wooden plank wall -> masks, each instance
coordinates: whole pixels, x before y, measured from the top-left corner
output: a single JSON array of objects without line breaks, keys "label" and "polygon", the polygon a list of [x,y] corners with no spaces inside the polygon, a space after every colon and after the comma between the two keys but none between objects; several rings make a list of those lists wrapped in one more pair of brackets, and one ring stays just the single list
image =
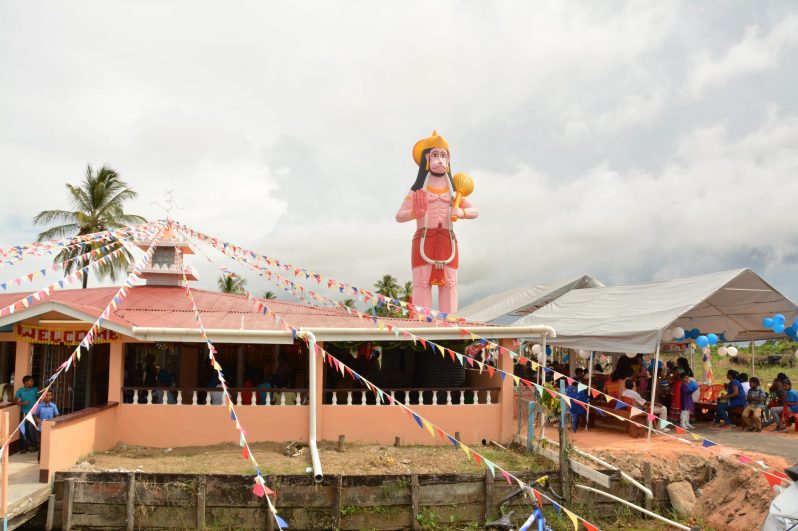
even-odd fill
[{"label": "wooden plank wall", "polygon": [[[156,529],[160,528],[269,529],[269,515],[265,500],[252,495],[253,478],[249,476],[128,473],[102,472],[59,472],[55,476],[52,515],[53,529]],[[479,475],[375,475],[371,476],[327,476],[317,485],[310,476],[270,476],[269,485],[279,493],[276,502],[279,513],[289,524],[292,530],[340,529],[345,530],[372,529],[419,529],[421,525],[453,521],[481,522],[499,517],[498,502],[519,488],[503,480]],[[599,498],[587,500],[578,500],[589,505],[594,514],[611,514],[617,506]],[[637,498],[640,491],[616,484],[611,492],[631,500]],[[526,514],[529,504],[520,496],[512,504],[518,505],[517,514]],[[558,477],[550,473],[554,489],[559,492]],[[530,480],[540,476],[521,473],[520,477]]]}]

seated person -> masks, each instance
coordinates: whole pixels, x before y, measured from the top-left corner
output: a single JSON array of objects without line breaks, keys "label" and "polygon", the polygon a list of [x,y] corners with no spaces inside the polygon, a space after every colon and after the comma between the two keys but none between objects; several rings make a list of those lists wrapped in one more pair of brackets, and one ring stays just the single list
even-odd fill
[{"label": "seated person", "polygon": [[729,382],[727,385],[727,393],[725,397],[725,402],[719,401],[717,407],[714,422],[718,426],[722,420],[726,426],[734,427],[728,415],[728,409],[743,408],[747,405],[746,398],[742,385],[737,378],[738,374],[734,369],[727,372],[727,378]]},{"label": "seated person", "polygon": [[[775,431],[785,431],[787,427],[782,425],[781,418],[784,408],[789,406],[789,410],[794,413],[798,413],[798,392],[792,389],[790,379],[786,379],[780,382],[785,393],[785,398],[781,406],[771,407],[772,418],[763,425],[768,426],[774,422],[776,422],[777,427]],[[795,405],[786,406],[788,403],[791,403]]]},{"label": "seated person", "polygon": [[611,374],[609,381],[605,383],[605,392],[609,395],[614,398],[620,398],[622,391],[623,393],[624,377],[620,371],[616,370]]},{"label": "seated person", "polygon": [[[621,398],[629,398],[641,409],[648,412],[651,404],[644,399],[634,388],[635,386],[633,380],[627,379],[624,383],[625,388],[621,395]],[[666,407],[662,405],[654,405],[652,412],[658,416],[660,420],[660,431],[670,431],[670,428],[663,423],[667,420],[668,411]]]},{"label": "seated person", "polygon": [[745,427],[745,431],[753,431],[762,432],[762,423],[761,414],[766,404],[767,398],[767,394],[764,390],[760,388],[760,383],[758,377],[751,377],[749,382],[750,386],[749,390],[746,396],[747,402],[742,414],[742,420]]},{"label": "seated person", "polygon": [[[577,400],[584,403],[588,403],[589,397],[587,388],[586,388],[579,392],[578,386],[581,381],[576,380],[566,388],[566,394],[569,398]],[[570,409],[572,421],[572,428],[575,433],[577,430],[579,417],[586,417],[587,412],[585,407],[572,401],[571,404]]]}]

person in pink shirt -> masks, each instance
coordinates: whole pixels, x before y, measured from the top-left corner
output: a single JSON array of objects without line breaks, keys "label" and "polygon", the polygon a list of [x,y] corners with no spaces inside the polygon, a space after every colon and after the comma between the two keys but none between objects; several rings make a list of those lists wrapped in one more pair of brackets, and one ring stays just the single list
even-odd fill
[{"label": "person in pink shirt", "polygon": [[[479,212],[464,195],[462,190],[456,190],[451,171],[449,145],[443,137],[434,132],[431,136],[417,142],[413,149],[414,159],[419,168],[416,180],[396,215],[396,220],[401,223],[416,220],[416,230],[412,243],[411,263],[413,276],[413,304],[425,307],[432,307],[432,286],[438,286],[439,311],[449,314],[456,312],[458,307],[457,288],[457,273],[459,266],[458,245],[453,229],[453,222],[460,219],[475,219]],[[456,205],[456,196],[461,201]]]}]

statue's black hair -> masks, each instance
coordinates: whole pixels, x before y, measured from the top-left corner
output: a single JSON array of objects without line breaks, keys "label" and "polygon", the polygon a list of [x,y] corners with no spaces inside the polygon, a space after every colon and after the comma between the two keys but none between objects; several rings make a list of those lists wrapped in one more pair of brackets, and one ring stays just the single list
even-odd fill
[{"label": "statue's black hair", "polygon": [[[423,151],[420,157],[420,162],[417,176],[415,182],[411,187],[411,191],[415,191],[419,190],[423,187],[428,173],[427,166],[427,156],[431,150],[430,148]],[[447,175],[450,181],[453,192],[456,191],[451,172],[451,161],[447,171]]]}]

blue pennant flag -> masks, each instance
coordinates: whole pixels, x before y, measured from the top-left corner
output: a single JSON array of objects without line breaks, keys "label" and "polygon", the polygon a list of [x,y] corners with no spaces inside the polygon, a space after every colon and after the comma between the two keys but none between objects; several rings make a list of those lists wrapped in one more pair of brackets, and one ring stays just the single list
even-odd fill
[{"label": "blue pennant flag", "polygon": [[276,513],[274,516],[278,524],[282,529],[286,529],[289,527],[286,521],[278,515]]},{"label": "blue pennant flag", "polygon": [[459,449],[459,443],[456,439],[449,435],[447,435],[447,436],[449,440],[453,445],[454,447]]},{"label": "blue pennant flag", "polygon": [[702,446],[706,448],[708,448],[716,445],[717,443],[711,441],[707,439],[704,439],[702,442]]},{"label": "blue pennant flag", "polygon": [[626,407],[630,407],[626,403],[616,400],[616,403],[614,408],[615,410],[619,410],[624,408]]},{"label": "blue pennant flag", "polygon": [[235,421],[236,419],[235,411],[233,410],[231,410],[231,420]]},{"label": "blue pennant flag", "polygon": [[502,381],[504,381],[506,376],[506,373],[504,372],[500,372],[499,374]]},{"label": "blue pennant flag", "polygon": [[420,418],[417,414],[413,413],[412,414],[412,415],[419,427],[424,428],[423,424]]}]

